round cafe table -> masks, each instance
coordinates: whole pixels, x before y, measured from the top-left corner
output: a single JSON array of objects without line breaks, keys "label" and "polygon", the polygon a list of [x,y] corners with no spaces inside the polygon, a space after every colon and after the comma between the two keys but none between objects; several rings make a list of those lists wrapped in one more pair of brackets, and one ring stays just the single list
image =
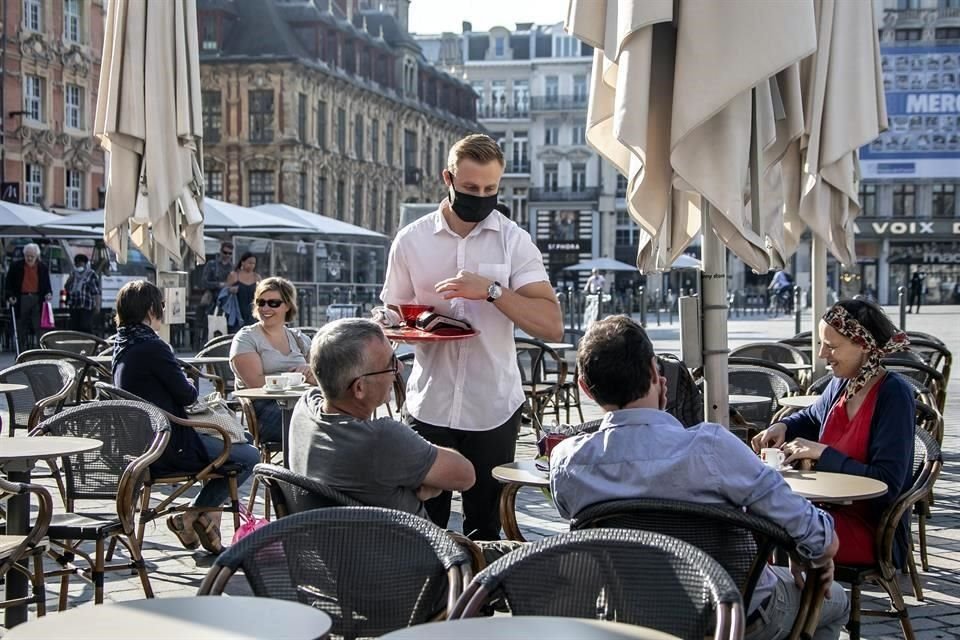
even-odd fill
[{"label": "round cafe table", "polygon": [[784,479],[793,492],[813,502],[837,504],[849,504],[855,501],[864,500],[881,496],[887,492],[888,488],[884,482],[868,477],[828,472],[812,471],[788,470],[782,472]]},{"label": "round cafe table", "polygon": [[332,625],[331,618],[325,613],[306,605],[283,600],[251,597],[195,596],[150,599],[92,606],[87,605],[38,618],[7,633],[4,640],[36,640],[52,638],[70,638],[74,640],[127,640],[133,636],[141,640],[167,640],[174,638],[197,640],[241,640],[263,638],[281,638],[293,640],[313,640],[326,637]]},{"label": "round cafe table", "polygon": [[[94,439],[75,437],[41,436],[43,437],[3,437],[0,441],[0,466],[10,482],[30,483],[32,470],[37,460],[44,460],[98,450],[102,447],[102,442]],[[30,494],[11,497],[8,503],[7,514],[7,533],[11,535],[24,536],[30,531]],[[9,571],[6,575],[6,596],[8,600],[24,597],[27,593],[27,577],[18,571]],[[27,620],[27,605],[7,607],[5,615],[5,624],[8,630]]]},{"label": "round cafe table", "polygon": [[537,468],[534,460],[521,460],[495,467],[492,471],[492,476],[504,485],[501,492],[499,507],[501,522],[504,532],[509,540],[526,541],[519,529],[517,522],[515,505],[517,492],[524,486],[543,488],[549,488],[549,473]]},{"label": "round cafe table", "polygon": [[820,395],[799,395],[795,396],[786,396],[778,399],[778,403],[783,407],[793,409],[802,409],[810,406],[820,399]]},{"label": "round cafe table", "polygon": [[14,383],[0,383],[0,393],[5,393],[19,391],[27,389],[27,385],[20,384]]},{"label": "round cafe table", "polygon": [[607,621],[572,618],[539,616],[504,616],[471,618],[411,626],[383,635],[382,640],[446,640],[453,638],[460,640],[483,640],[529,638],[576,638],[580,640],[677,640],[675,636],[640,626]]},{"label": "round cafe table", "polygon": [[283,460],[283,466],[288,466],[286,453],[291,413],[293,406],[302,395],[314,387],[307,384],[293,388],[286,388],[279,390],[267,390],[263,387],[257,388],[250,388],[234,390],[232,395],[237,398],[244,398],[252,400],[276,400],[280,406],[282,418],[282,437],[281,446],[284,453]]},{"label": "round cafe table", "polygon": [[188,357],[180,357],[179,360],[185,363],[196,366],[223,364],[227,363],[231,360],[226,356],[205,356],[201,357],[193,356]]},{"label": "round cafe table", "polygon": [[742,394],[730,394],[728,397],[729,406],[740,406],[769,403],[772,399],[766,396]]}]

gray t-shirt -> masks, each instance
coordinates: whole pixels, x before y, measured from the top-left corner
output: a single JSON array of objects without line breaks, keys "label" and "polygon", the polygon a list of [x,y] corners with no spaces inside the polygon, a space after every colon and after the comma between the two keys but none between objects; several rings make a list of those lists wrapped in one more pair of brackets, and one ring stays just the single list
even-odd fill
[{"label": "gray t-shirt", "polygon": [[258,324],[242,327],[233,338],[229,354],[231,367],[236,377],[236,388],[241,389],[246,387],[238,375],[233,360],[235,356],[246,353],[257,353],[260,357],[264,375],[273,375],[287,372],[307,364],[307,358],[309,354],[310,342],[301,332],[295,329],[286,328],[286,332],[290,350],[288,354],[283,354],[271,345],[266,335]]},{"label": "gray t-shirt", "polygon": [[367,505],[391,508],[426,517],[426,512],[416,493],[436,459],[437,449],[408,426],[389,418],[362,420],[340,414],[326,414],[322,412],[322,399],[319,389],[314,389],[305,394],[297,404],[292,414],[288,446],[290,465],[292,471],[315,479]]}]

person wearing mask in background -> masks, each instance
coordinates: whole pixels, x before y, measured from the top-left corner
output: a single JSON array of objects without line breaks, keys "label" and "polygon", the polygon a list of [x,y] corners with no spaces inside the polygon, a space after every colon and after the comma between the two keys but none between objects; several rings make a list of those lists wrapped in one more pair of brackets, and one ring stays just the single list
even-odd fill
[{"label": "person wearing mask in background", "polygon": [[74,270],[63,285],[67,294],[66,303],[69,309],[69,329],[87,333],[93,333],[93,321],[94,315],[100,304],[101,288],[98,276],[94,270],[89,268],[89,258],[83,254],[77,254],[74,259]]},{"label": "person wearing mask in background", "polygon": [[[474,540],[499,540],[501,527],[499,512],[500,483],[491,476],[493,467],[513,461],[524,399],[514,340],[515,326],[532,336],[549,341],[561,341],[564,331],[560,307],[544,268],[542,256],[529,235],[494,209],[505,164],[501,149],[491,137],[477,134],[465,137],[452,146],[442,177],[450,193],[436,211],[402,228],[391,247],[381,301],[390,306],[413,303],[431,305],[439,313],[469,322],[480,334],[467,340],[419,345],[407,388],[405,412],[415,431],[433,444],[458,451],[474,465],[476,483],[463,494],[463,532]],[[431,519],[441,527],[448,525],[452,493],[445,491],[425,504]]]},{"label": "person wearing mask in background", "polygon": [[228,241],[220,244],[220,250],[216,260],[208,260],[204,266],[202,274],[202,283],[205,290],[201,303],[206,309],[207,314],[215,313],[217,298],[220,290],[227,285],[227,281],[233,269],[234,245]]},{"label": "person wearing mask in background", "polygon": [[31,334],[35,337],[40,336],[40,321],[42,302],[52,300],[52,289],[48,268],[40,259],[40,247],[34,243],[29,243],[23,247],[23,259],[12,264],[6,276],[6,288],[8,303],[16,305],[16,316],[20,350],[26,350],[32,343]]}]

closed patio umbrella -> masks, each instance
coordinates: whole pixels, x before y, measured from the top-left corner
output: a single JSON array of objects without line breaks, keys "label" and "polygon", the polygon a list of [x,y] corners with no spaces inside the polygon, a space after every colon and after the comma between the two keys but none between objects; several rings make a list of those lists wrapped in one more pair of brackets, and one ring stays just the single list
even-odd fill
[{"label": "closed patio umbrella", "polygon": [[108,0],[101,72],[94,132],[109,155],[104,231],[105,242],[120,256],[125,256],[128,237],[158,267],[168,256],[179,263],[181,237],[198,257],[203,255],[203,224],[201,202],[203,179],[199,163],[202,133],[196,5],[194,0]]}]

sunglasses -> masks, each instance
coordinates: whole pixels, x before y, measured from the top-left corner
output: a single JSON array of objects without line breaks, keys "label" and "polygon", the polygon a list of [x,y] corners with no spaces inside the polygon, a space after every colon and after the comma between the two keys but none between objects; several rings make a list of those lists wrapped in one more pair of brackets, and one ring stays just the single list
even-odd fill
[{"label": "sunglasses", "polygon": [[284,304],[283,300],[275,299],[268,299],[270,300],[262,299],[257,299],[256,302],[256,306],[259,307],[267,306],[274,309],[279,308],[283,304]]},{"label": "sunglasses", "polygon": [[347,387],[349,389],[359,380],[364,377],[384,374],[388,373],[397,374],[402,370],[403,362],[398,359],[396,355],[394,355],[391,360],[391,364],[390,368],[378,371],[370,372],[362,374],[351,381]]},{"label": "sunglasses", "polygon": [[221,254],[225,256],[232,256],[234,252],[230,251],[221,251]]}]

